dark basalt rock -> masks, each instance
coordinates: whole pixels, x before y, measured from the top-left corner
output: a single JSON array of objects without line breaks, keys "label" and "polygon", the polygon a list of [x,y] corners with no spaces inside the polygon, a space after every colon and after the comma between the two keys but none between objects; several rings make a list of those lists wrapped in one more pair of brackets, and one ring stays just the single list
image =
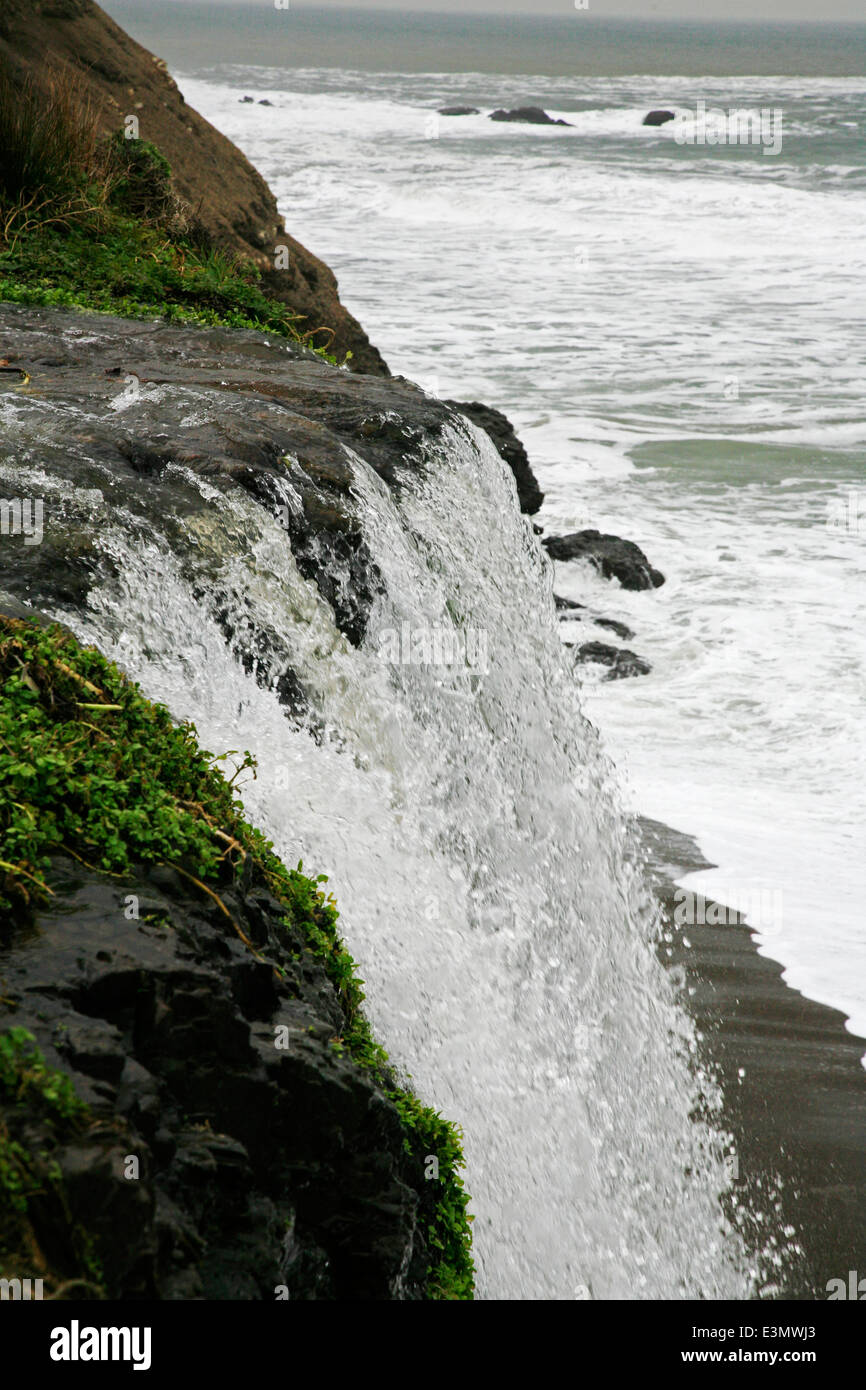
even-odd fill
[{"label": "dark basalt rock", "polygon": [[499,122],[528,123],[529,124],[544,125],[571,126],[571,123],[561,119],[555,119],[549,116],[543,109],[536,107],[525,107],[508,110],[498,109],[491,113],[489,119]]},{"label": "dark basalt rock", "polygon": [[613,647],[600,642],[590,642],[582,645],[576,650],[575,661],[581,664],[594,663],[603,665],[609,668],[605,675],[604,680],[613,680],[648,674],[652,668],[647,661],[628,649]]},{"label": "dark basalt rock", "polygon": [[[0,913],[1,1024],[30,1031],[50,1066],[66,1073],[93,1116],[84,1131],[57,1140],[37,1102],[30,1100],[23,1120],[32,1153],[48,1150],[62,1182],[64,1210],[51,1183],[28,1203],[27,1219],[56,1282],[77,1277],[81,1253],[65,1246],[66,1233],[84,1229],[101,1255],[103,1291],[112,1299],[274,1299],[281,1285],[292,1299],[412,1299],[423,1297],[428,1255],[423,1235],[428,1190],[421,1159],[404,1153],[404,1132],[395,1106],[363,1070],[329,1044],[346,1026],[334,986],[266,886],[253,880],[221,890],[222,899],[260,958],[237,937],[214,901],[169,867],[145,867],[127,879],[107,879],[61,854],[50,865],[51,908],[29,913],[26,922]],[[131,894],[137,899],[138,919],[126,919]],[[129,1179],[128,1157],[138,1158],[139,1177]]]},{"label": "dark basalt rock", "polygon": [[511,469],[515,477],[521,512],[532,514],[538,511],[543,501],[544,497],[532,470],[527,453],[510,422],[502,412],[478,402],[463,402],[448,400],[445,404],[465,415],[489,435],[502,457]]},{"label": "dark basalt rock", "polygon": [[471,106],[452,106],[439,109],[438,114],[442,116],[451,117],[474,115],[480,114],[479,109]]},{"label": "dark basalt rock", "polygon": [[676,118],[675,113],[669,110],[663,109],[656,109],[649,112],[645,117],[642,123],[645,126],[660,126]]},{"label": "dark basalt rock", "polygon": [[565,535],[545,538],[541,542],[553,560],[564,561],[586,559],[591,561],[604,577],[618,579],[624,589],[639,590],[658,587],[664,583],[664,575],[653,567],[641,549],[633,542],[590,529]]}]

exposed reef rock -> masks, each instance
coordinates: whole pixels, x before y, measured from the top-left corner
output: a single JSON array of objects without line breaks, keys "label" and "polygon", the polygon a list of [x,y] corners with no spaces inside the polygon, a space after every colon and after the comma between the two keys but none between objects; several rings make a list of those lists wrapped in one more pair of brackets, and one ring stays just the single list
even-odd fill
[{"label": "exposed reef rock", "polygon": [[612,631],[623,640],[629,640],[634,637],[634,632],[625,623],[612,619],[600,617],[596,617],[594,620],[597,626],[600,626]]},{"label": "exposed reef rock", "polygon": [[664,583],[664,575],[653,567],[641,549],[633,542],[590,529],[561,536],[547,537],[541,541],[552,559],[559,561],[589,560],[605,578],[617,578],[624,589],[640,590],[658,587]]},{"label": "exposed reef rock", "polygon": [[543,109],[535,107],[525,107],[508,110],[498,109],[491,113],[489,119],[499,122],[507,122],[543,125],[570,126],[572,124],[562,119],[555,119],[549,116]]},{"label": "exposed reef rock", "polygon": [[[386,364],[359,324],[340,302],[336,278],[326,265],[286,232],[270,188],[240,151],[187,104],[162,61],[134,41],[91,0],[5,0],[0,11],[0,61],[19,82],[28,77],[43,89],[59,68],[73,73],[97,112],[106,133],[122,129],[128,117],[136,117],[141,138],[155,144],[171,166],[174,185],[212,235],[218,246],[253,261],[262,273],[263,289],[305,316],[303,331],[325,327],[335,331],[331,349],[340,360],[350,351],[354,371],[388,375]],[[275,269],[275,247],[288,247],[288,267]],[[329,334],[316,336],[317,345],[328,346]]]},{"label": "exposed reef rock", "polygon": [[[652,668],[647,661],[628,649],[615,647],[595,641],[583,644],[576,650],[575,661],[580,664],[594,663],[608,667],[604,680],[614,680],[648,674]],[[573,644],[565,643],[569,648]]]},{"label": "exposed reef rock", "polygon": [[663,109],[656,109],[649,112],[645,117],[642,123],[645,126],[660,126],[672,120],[676,119],[675,113],[669,110]]},{"label": "exposed reef rock", "polygon": [[502,412],[478,402],[462,402],[449,400],[444,403],[465,415],[488,434],[515,477],[521,511],[531,515],[539,510],[544,497],[532,470],[527,453],[510,422]]},{"label": "exposed reef rock", "polygon": [[479,109],[471,106],[452,106],[439,109],[438,114],[442,116],[451,117],[474,115],[480,114]]}]

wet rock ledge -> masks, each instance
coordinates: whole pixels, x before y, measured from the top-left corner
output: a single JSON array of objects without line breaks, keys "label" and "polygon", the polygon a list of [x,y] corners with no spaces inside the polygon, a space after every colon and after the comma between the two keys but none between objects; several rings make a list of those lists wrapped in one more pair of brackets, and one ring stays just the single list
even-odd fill
[{"label": "wet rock ledge", "polygon": [[[14,427],[0,435],[0,465],[16,471],[21,461],[35,462],[65,488],[65,503],[46,495],[42,541],[29,547],[15,540],[0,553],[0,586],[19,601],[60,614],[79,612],[92,588],[111,574],[112,559],[101,542],[105,508],[123,508],[143,530],[167,535],[184,564],[206,566],[211,507],[180,470],[200,476],[222,492],[245,491],[283,524],[298,568],[332,608],[336,626],[353,645],[362,641],[382,580],[368,549],[354,479],[358,460],[397,493],[430,463],[446,424],[470,437],[465,417],[406,380],[353,374],[334,367],[296,343],[257,332],[184,326],[67,311],[2,305],[0,309],[0,354],[10,366],[0,380],[0,398],[14,414]],[[241,594],[212,613],[241,660],[263,681],[274,685],[287,708],[309,724],[309,701],[293,667],[293,653],[250,614],[250,629],[239,636],[226,614],[246,602]],[[531,479],[528,464],[505,419],[492,411],[499,434],[495,439],[523,497]],[[201,541],[194,555],[185,536],[193,528]],[[201,586],[210,592],[219,556]]]}]

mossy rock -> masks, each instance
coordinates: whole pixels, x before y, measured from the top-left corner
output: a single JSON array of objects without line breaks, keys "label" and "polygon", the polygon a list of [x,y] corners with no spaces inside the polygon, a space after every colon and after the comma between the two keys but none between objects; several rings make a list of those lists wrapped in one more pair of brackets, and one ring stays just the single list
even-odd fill
[{"label": "mossy rock", "polygon": [[[55,1289],[81,1279],[112,1296],[260,1297],[284,1280],[295,1297],[472,1298],[473,1268],[459,1132],[402,1084],[368,1026],[356,966],[337,932],[338,912],[324,879],[284,866],[265,837],[247,822],[233,783],[253,768],[246,754],[229,781],[198,743],[193,725],[177,723],[108,661],[60,627],[0,616],[0,1029],[0,1169],[6,1201],[0,1233],[0,1265],[9,1269],[30,1248],[34,1275],[46,1268]],[[202,1166],[219,1195],[205,1213],[195,1206]],[[238,1232],[254,1230],[257,1243],[243,1269],[236,1269]],[[117,1228],[127,1222],[142,1233],[131,1253],[116,1246]],[[142,1180],[124,1182],[123,1158],[142,1154]],[[274,1030],[282,1025],[291,1040],[283,1055],[275,1051]],[[295,1230],[290,1249],[272,1237],[276,1225]],[[165,1272],[168,1248],[183,1267]],[[168,1202],[181,1213],[165,1222]],[[196,1238],[208,1252],[190,1255]]]}]

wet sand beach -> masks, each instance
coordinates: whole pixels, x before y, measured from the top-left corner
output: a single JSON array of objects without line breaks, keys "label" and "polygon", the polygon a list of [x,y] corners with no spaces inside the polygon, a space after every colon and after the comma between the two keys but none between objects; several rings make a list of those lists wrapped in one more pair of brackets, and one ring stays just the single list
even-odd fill
[{"label": "wet sand beach", "polygon": [[737,1177],[733,1186],[752,1213],[749,1223],[753,1232],[780,1226],[796,1232],[789,1240],[801,1249],[774,1278],[766,1267],[762,1297],[804,1300],[827,1299],[830,1279],[848,1280],[851,1269],[866,1275],[866,1072],[861,1064],[866,1042],[846,1031],[844,1014],[809,1000],[785,984],[779,964],[759,954],[747,924],[674,927],[674,877],[708,866],[693,839],[645,818],[640,825],[650,873],[670,935],[671,957],[661,947],[666,964],[683,967],[687,982],[684,998],[703,1038],[703,1058],[717,1077],[724,1096],[723,1123],[731,1132]]}]

